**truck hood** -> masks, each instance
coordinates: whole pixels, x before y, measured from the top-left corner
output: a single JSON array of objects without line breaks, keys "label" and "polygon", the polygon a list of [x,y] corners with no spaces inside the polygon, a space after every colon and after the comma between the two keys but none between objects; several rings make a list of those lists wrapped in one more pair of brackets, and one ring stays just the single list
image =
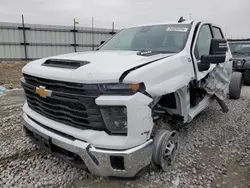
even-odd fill
[{"label": "truck hood", "polygon": [[[107,83],[118,82],[122,74],[126,71],[131,69],[135,67],[142,66],[145,64],[153,62],[157,63],[156,61],[170,56],[174,54],[156,54],[138,55],[138,51],[90,51],[88,52],[83,52],[63,55],[47,58],[41,59],[28,63],[23,69],[23,73],[35,76],[48,78],[57,80],[77,82],[84,83]],[[43,66],[42,64],[48,59],[58,59],[87,61],[91,63],[89,63],[80,67],[76,69],[71,69]]]},{"label": "truck hood", "polygon": [[238,55],[233,55],[233,59],[236,60],[245,59],[246,60],[250,60],[250,54],[238,54],[240,55],[236,54]]}]

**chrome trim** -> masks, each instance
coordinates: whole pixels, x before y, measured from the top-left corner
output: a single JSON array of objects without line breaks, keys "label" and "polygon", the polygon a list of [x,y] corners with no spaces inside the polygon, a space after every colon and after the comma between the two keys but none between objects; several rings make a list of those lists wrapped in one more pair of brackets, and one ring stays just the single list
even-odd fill
[{"label": "chrome trim", "polygon": [[[145,143],[136,147],[130,149],[118,151],[116,150],[108,150],[98,149],[86,142],[77,139],[71,140],[48,130],[44,128],[32,121],[24,112],[23,116],[24,122],[24,126],[33,132],[39,132],[46,135],[50,137],[53,144],[64,149],[79,155],[85,163],[90,172],[96,175],[103,176],[131,177],[135,176],[141,169],[149,165],[151,161],[152,156],[152,152],[153,140],[151,139]],[[110,156],[124,156],[124,165],[125,169],[121,170],[113,169],[110,162]],[[96,164],[92,157],[96,158],[99,164]]]}]

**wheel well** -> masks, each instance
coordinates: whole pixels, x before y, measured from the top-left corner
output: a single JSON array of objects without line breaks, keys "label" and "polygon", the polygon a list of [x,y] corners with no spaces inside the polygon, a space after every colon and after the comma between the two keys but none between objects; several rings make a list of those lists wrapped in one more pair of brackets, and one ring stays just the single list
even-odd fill
[{"label": "wheel well", "polygon": [[178,96],[178,93],[174,92],[172,93],[171,93],[163,95],[152,110],[153,110],[153,120],[155,125],[152,131],[151,137],[154,137],[155,132],[160,129],[165,128],[178,130],[183,125],[184,119],[184,118],[181,113],[181,108]]},{"label": "wheel well", "polygon": [[168,93],[170,94],[163,95],[159,101],[158,104],[159,104],[164,107],[172,109],[176,109],[177,107],[175,94],[173,93]]}]

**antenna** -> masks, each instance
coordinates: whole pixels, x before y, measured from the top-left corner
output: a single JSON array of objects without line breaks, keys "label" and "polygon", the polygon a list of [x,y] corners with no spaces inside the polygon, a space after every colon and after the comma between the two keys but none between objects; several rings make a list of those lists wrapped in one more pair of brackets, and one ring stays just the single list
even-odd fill
[{"label": "antenna", "polygon": [[182,23],[182,22],[186,21],[183,17],[182,15],[178,21],[178,23]]}]

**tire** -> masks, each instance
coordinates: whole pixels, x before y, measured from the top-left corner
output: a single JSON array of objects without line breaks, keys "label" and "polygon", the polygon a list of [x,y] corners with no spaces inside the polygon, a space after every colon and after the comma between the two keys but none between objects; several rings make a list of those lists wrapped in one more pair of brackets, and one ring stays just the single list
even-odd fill
[{"label": "tire", "polygon": [[244,74],[243,78],[244,84],[249,86],[250,84],[250,70],[247,70]]},{"label": "tire", "polygon": [[[163,171],[167,172],[169,168],[175,161],[177,154],[178,154],[179,142],[178,132],[174,131],[172,131],[168,134],[166,135],[163,141],[162,146],[159,152],[160,152],[160,165]],[[170,150],[166,150],[167,147]],[[167,155],[167,157],[164,156]],[[172,144],[172,148],[171,146]]]},{"label": "tire", "polygon": [[179,140],[178,133],[177,131],[168,131],[163,129],[158,131],[157,132],[154,138],[153,144],[152,159],[153,163],[157,168],[160,167],[163,171],[167,171],[168,170],[170,165],[174,162],[176,157],[178,153]]},{"label": "tire", "polygon": [[160,156],[159,151],[162,145],[162,143],[166,135],[170,132],[164,129],[161,129],[157,131],[154,137],[153,144],[152,159],[152,160],[154,164],[160,166]]},{"label": "tire", "polygon": [[229,87],[229,98],[232,99],[238,99],[240,98],[242,83],[242,73],[238,72],[233,72],[231,80]]}]

